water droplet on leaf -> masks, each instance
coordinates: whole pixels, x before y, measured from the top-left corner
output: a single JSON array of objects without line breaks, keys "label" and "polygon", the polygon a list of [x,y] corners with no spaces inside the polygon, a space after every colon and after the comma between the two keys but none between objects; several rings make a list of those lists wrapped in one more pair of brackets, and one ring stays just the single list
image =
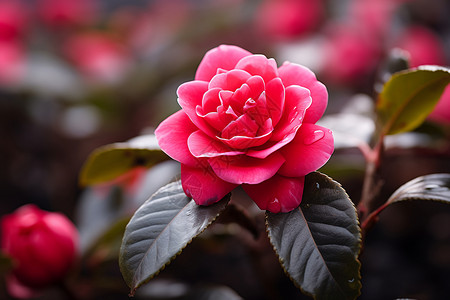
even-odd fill
[{"label": "water droplet on leaf", "polygon": [[305,145],[309,145],[314,143],[318,141],[324,137],[325,135],[324,131],[320,130],[315,130],[313,133],[304,137],[303,142]]},{"label": "water droplet on leaf", "polygon": [[316,189],[320,189],[320,184],[317,182],[315,183]]}]

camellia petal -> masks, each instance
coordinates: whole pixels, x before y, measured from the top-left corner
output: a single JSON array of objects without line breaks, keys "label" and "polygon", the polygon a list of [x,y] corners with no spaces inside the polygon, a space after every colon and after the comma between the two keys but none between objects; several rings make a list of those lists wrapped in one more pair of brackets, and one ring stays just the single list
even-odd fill
[{"label": "camellia petal", "polygon": [[274,59],[268,59],[263,55],[250,55],[252,56],[247,56],[243,58],[237,63],[236,68],[237,69],[245,70],[252,75],[257,75],[262,77],[266,83],[275,78],[278,77],[277,65]]},{"label": "camellia petal", "polygon": [[195,79],[203,81],[210,81],[217,73],[218,69],[229,70],[234,69],[237,63],[244,57],[252,55],[253,54],[239,47],[230,45],[222,45],[218,47],[213,49],[212,49],[206,53],[204,57],[200,63],[198,68],[196,72]]},{"label": "camellia petal", "polygon": [[223,143],[217,140],[210,137],[199,130],[197,130],[190,135],[187,142],[189,150],[194,156],[198,158],[203,157],[214,157],[224,155],[236,155],[243,154],[246,152],[238,151],[234,150]]},{"label": "camellia petal", "polygon": [[278,69],[279,75],[285,86],[286,87],[293,85],[301,86],[306,88],[310,91],[312,99],[314,99],[307,111],[304,118],[304,123],[314,123],[318,121],[325,111],[328,101],[328,93],[326,87],[321,82],[317,81],[315,74],[309,69],[300,65],[286,62]]},{"label": "camellia petal", "polygon": [[276,126],[280,119],[284,111],[285,99],[285,88],[280,78],[275,78],[266,84],[266,92],[265,90],[266,98],[266,103],[267,109],[272,120],[274,126]]},{"label": "camellia petal", "polygon": [[219,178],[231,183],[238,184],[246,183],[251,184],[257,184],[268,179],[276,174],[281,165],[285,162],[283,156],[276,152],[264,159],[260,159],[249,157],[245,155],[233,156],[224,156],[209,158],[208,161],[212,168]]},{"label": "camellia petal", "polygon": [[191,81],[180,85],[177,91],[179,104],[190,119],[197,127],[209,135],[213,137],[216,135],[216,131],[210,125],[205,122],[205,120],[198,115],[197,106],[202,106],[203,96],[208,90],[208,83],[203,81]]},{"label": "camellia petal", "polygon": [[251,76],[248,72],[241,70],[232,70],[225,73],[218,74],[213,77],[209,84],[209,89],[216,88],[220,88],[224,90],[234,91],[244,84]]},{"label": "camellia petal", "polygon": [[194,166],[197,164],[197,160],[191,153],[188,148],[187,141],[188,137],[194,132],[198,130],[198,129],[191,121],[184,111],[180,110],[167,118],[156,128],[155,133],[158,143],[162,150],[173,159],[187,165]]},{"label": "camellia petal", "polygon": [[305,176],[292,178],[290,177],[285,177],[277,174],[262,183],[252,185],[246,184],[242,185],[243,189],[258,206],[261,210],[267,210],[273,213],[288,212],[296,208],[300,205],[302,199]]},{"label": "camellia petal", "polygon": [[311,105],[312,101],[309,91],[305,88],[299,86],[293,85],[286,88],[285,103],[285,112],[282,116],[275,129],[272,136],[271,140],[274,141],[282,140],[285,136],[297,130],[304,120],[305,112]]},{"label": "camellia petal", "polygon": [[331,130],[315,124],[303,124],[300,128],[295,138],[288,144],[279,150],[286,160],[286,163],[279,169],[279,174],[290,177],[304,176],[313,171],[315,171],[324,165],[330,157],[334,148],[334,143]]},{"label": "camellia petal", "polygon": [[199,164],[198,167],[190,167],[181,163],[181,181],[183,189],[186,195],[194,200],[199,205],[210,205],[217,202],[239,185],[224,181],[216,176],[216,175],[208,165],[206,161],[203,166]]}]

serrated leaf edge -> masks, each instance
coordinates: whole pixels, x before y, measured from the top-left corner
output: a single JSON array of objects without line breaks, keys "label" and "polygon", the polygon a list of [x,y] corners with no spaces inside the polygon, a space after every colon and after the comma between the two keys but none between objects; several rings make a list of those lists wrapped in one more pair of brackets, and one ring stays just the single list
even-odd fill
[{"label": "serrated leaf edge", "polygon": [[[358,219],[357,210],[355,204],[351,201],[349,196],[345,190],[340,183],[336,181],[327,175],[323,173],[317,171],[314,173],[318,173],[326,177],[342,189],[349,200],[354,210],[356,216],[358,232],[358,236],[357,240],[359,245],[357,253],[355,255],[355,259],[359,267],[358,270],[358,280],[361,281],[361,263],[358,259],[361,253],[362,248],[361,243],[362,245],[362,236],[359,218]],[[265,219],[265,224],[267,236],[269,237],[270,243],[274,251],[285,274],[302,293],[311,297],[314,299],[317,299],[316,296],[304,290],[292,277],[286,269],[284,259],[280,257],[280,255],[275,247],[274,243],[272,241],[272,236],[269,231],[268,224],[268,213],[266,210]],[[361,283],[358,291],[358,295],[356,295],[355,299],[361,295]],[[301,202],[299,206],[294,209],[300,209]]]}]

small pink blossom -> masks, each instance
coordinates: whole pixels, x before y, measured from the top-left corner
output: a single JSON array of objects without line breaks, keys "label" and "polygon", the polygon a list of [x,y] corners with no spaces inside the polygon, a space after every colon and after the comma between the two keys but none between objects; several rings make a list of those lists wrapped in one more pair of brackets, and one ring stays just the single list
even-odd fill
[{"label": "small pink blossom", "polygon": [[124,45],[109,35],[95,32],[91,32],[73,36],[68,39],[64,45],[64,50],[66,55],[75,65],[88,79],[104,83],[115,83],[123,77],[130,65],[130,55]]},{"label": "small pink blossom", "polygon": [[35,206],[30,204],[22,207],[11,214],[4,216],[1,221],[1,247],[2,251],[13,259],[14,266],[12,272],[8,277],[7,286],[10,293],[16,297],[23,297],[31,294],[36,290],[42,289],[61,281],[70,269],[77,257],[78,234],[77,230],[67,217],[60,213],[56,213],[44,211]]},{"label": "small pink blossom", "polygon": [[37,7],[38,13],[43,22],[49,26],[56,29],[61,28],[65,28],[73,26],[90,24],[97,18],[97,1],[91,0],[39,0]]},{"label": "small pink blossom", "polygon": [[417,67],[421,65],[445,65],[445,57],[443,44],[435,33],[425,27],[416,25],[408,28],[400,35],[395,46],[408,52],[410,56],[410,67]]},{"label": "small pink blossom", "polygon": [[380,56],[380,50],[379,46],[373,38],[362,28],[358,28],[350,24],[334,24],[327,33],[327,41],[324,50],[324,68],[323,72],[327,79],[337,83],[348,83],[363,78],[371,73],[375,68]]},{"label": "small pink blossom", "polygon": [[257,29],[266,37],[269,37],[275,39],[292,39],[309,33],[316,28],[322,20],[324,13],[324,6],[321,0],[265,0],[258,9],[255,20]]},{"label": "small pink blossom", "polygon": [[331,130],[315,124],[324,112],[327,105],[328,95],[325,86],[317,80],[313,72],[303,66],[287,62],[278,68],[274,59],[269,59],[262,55],[256,55],[236,46],[222,45],[207,52],[196,71],[195,80],[182,84],[178,89],[178,102],[182,109],[169,117],[159,125],[155,132],[160,146],[168,155],[181,163],[181,182],[185,193],[200,205],[209,205],[218,201],[240,184],[260,208],[276,213],[291,211],[301,203],[305,175],[318,169],[328,161],[334,149]]}]

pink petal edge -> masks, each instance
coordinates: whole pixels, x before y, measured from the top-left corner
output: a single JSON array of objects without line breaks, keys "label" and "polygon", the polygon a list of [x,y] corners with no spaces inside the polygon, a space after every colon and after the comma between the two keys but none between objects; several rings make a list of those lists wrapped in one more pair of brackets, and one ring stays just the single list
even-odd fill
[{"label": "pink petal edge", "polygon": [[261,183],[253,185],[245,184],[242,185],[243,189],[258,206],[261,210],[267,210],[273,213],[288,212],[296,208],[300,205],[302,199],[305,176],[292,178],[290,177],[285,177],[277,174],[269,179]]}]

